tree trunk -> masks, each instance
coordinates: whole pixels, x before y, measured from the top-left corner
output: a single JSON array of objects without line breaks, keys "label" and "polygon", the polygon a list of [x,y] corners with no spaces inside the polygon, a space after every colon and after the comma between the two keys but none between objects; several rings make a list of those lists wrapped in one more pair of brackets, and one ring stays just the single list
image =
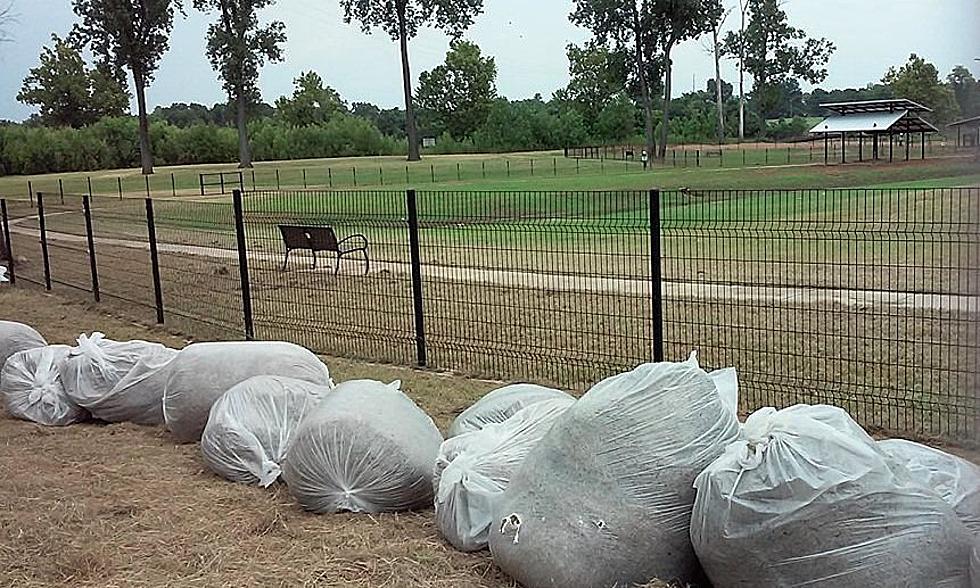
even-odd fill
[{"label": "tree trunk", "polygon": [[739,45],[739,140],[744,142],[745,136],[745,101],[744,82],[745,60],[745,38],[746,16],[748,4],[742,4],[740,0],[741,18],[741,23]]},{"label": "tree trunk", "polygon": [[656,152],[656,142],[654,136],[653,113],[651,95],[647,77],[646,64],[643,53],[642,44],[642,30],[639,20],[639,16],[634,7],[634,35],[636,47],[636,61],[641,92],[641,99],[643,103],[646,147],[648,157],[653,157]]},{"label": "tree trunk", "polygon": [[666,149],[668,141],[669,123],[669,109],[671,100],[672,82],[671,84],[672,64],[670,56],[672,49],[673,41],[670,41],[664,48],[664,95],[662,124],[660,134],[660,143],[659,147],[658,158],[662,160],[666,159]]},{"label": "tree trunk", "polygon": [[133,71],[135,89],[138,107],[139,133],[139,144],[142,172],[143,175],[150,175],[154,173],[153,168],[153,159],[149,134],[149,129],[145,95],[145,80],[143,76],[135,71]]},{"label": "tree trunk", "polygon": [[724,144],[725,140],[725,128],[724,105],[721,75],[720,65],[721,57],[719,38],[719,32],[720,24],[714,27],[712,31],[713,37],[713,41],[715,68],[716,104],[718,117],[718,137],[719,145]]},{"label": "tree trunk", "polygon": [[239,89],[238,95],[236,100],[237,104],[236,120],[237,124],[239,141],[239,147],[240,169],[248,168],[252,168],[252,156],[247,127],[247,98],[244,92]]},{"label": "tree trunk", "polygon": [[406,112],[406,132],[408,144],[408,161],[417,161],[421,159],[412,93],[412,81],[409,61],[407,31],[405,20],[405,8],[404,3],[400,3],[398,7],[399,33]]}]

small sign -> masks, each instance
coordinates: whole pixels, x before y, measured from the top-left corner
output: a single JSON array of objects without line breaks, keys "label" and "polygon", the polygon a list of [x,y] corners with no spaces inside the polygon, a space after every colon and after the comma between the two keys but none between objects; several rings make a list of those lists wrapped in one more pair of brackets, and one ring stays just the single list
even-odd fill
[{"label": "small sign", "polygon": [[422,140],[422,144],[423,148],[430,148],[436,146],[436,137],[424,137]]}]

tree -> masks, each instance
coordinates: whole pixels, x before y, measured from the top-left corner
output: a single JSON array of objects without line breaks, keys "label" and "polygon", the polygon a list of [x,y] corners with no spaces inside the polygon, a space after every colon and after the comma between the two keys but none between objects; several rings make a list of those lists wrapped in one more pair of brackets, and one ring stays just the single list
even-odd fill
[{"label": "tree", "polygon": [[142,0],[135,2],[128,0],[72,0],[74,11],[81,21],[76,26],[76,32],[92,49],[95,54],[114,66],[128,68],[133,78],[138,107],[140,155],[143,174],[153,174],[153,156],[150,142],[145,90],[152,80],[160,59],[169,47],[169,39],[175,13],[183,10],[181,0]]},{"label": "tree", "polygon": [[663,60],[664,92],[661,132],[658,157],[663,160],[666,156],[670,114],[672,61],[671,56],[672,50],[678,43],[688,39],[692,39],[712,30],[712,26],[719,20],[722,10],[719,0],[653,0],[653,8],[654,20],[658,27],[661,46],[660,54]]},{"label": "tree", "polygon": [[954,67],[952,71],[947,78],[947,83],[953,91],[961,115],[965,117],[971,117],[980,115],[980,84],[966,67],[959,65]]},{"label": "tree", "polygon": [[581,113],[587,125],[594,133],[600,114],[625,90],[627,75],[626,61],[621,54],[616,53],[601,45],[589,43],[582,47],[572,44],[567,45],[566,52],[569,63],[569,74],[570,80],[567,87],[555,93],[555,99],[569,102]]},{"label": "tree", "polygon": [[419,29],[425,26],[434,26],[449,33],[452,37],[457,38],[472,24],[473,20],[483,10],[483,0],[340,0],[345,22],[349,23],[355,19],[359,21],[364,32],[369,34],[373,28],[380,28],[400,44],[406,117],[406,132],[408,143],[408,158],[411,162],[420,160],[419,143],[412,95],[411,74],[408,50],[408,41],[416,36]]},{"label": "tree", "polygon": [[934,65],[913,53],[907,63],[899,68],[891,67],[881,81],[891,87],[894,94],[897,98],[905,98],[919,103],[934,110],[930,117],[937,123],[946,123],[952,121],[958,114],[958,107],[954,91],[940,81],[938,69]]},{"label": "tree", "polygon": [[779,85],[793,79],[805,81],[814,84],[822,82],[827,76],[826,65],[836,46],[826,39],[808,38],[805,32],[789,25],[786,13],[781,9],[779,0],[748,0],[743,6],[749,13],[748,23],[740,33],[729,33],[725,43],[744,56],[744,70],[753,77],[753,97],[760,115],[767,118],[779,99]]},{"label": "tree", "polygon": [[385,135],[402,138],[405,136],[405,111],[398,108],[382,109],[373,104],[361,102],[356,102],[351,104],[351,112],[353,116],[363,118],[371,122]]},{"label": "tree", "polygon": [[7,27],[11,25],[15,20],[15,14],[13,10],[13,0],[10,0],[5,3],[0,0],[0,43],[10,40],[9,33]]},{"label": "tree", "polygon": [[644,130],[647,153],[656,153],[656,142],[654,136],[653,86],[659,78],[660,46],[655,31],[659,28],[654,7],[659,0],[573,0],[573,10],[570,16],[571,22],[589,29],[599,43],[618,53],[631,56],[632,73],[639,91],[644,114]]},{"label": "tree", "polygon": [[626,95],[621,93],[608,102],[597,116],[593,131],[596,137],[606,142],[615,142],[626,141],[633,137],[636,131],[637,110],[633,102]]},{"label": "tree", "polygon": [[715,18],[711,24],[712,43],[711,52],[714,60],[715,70],[715,77],[713,81],[718,80],[722,83],[713,83],[713,88],[716,99],[716,106],[718,121],[718,143],[722,145],[725,141],[725,121],[723,89],[725,84],[721,77],[721,61],[725,51],[720,35],[720,31],[732,9],[719,11],[715,16]]},{"label": "tree", "polygon": [[39,65],[31,69],[16,98],[21,102],[39,108],[41,124],[78,128],[95,122],[105,116],[120,116],[127,110],[129,102],[124,73],[119,69],[103,62],[95,67],[87,67],[78,44],[52,34],[52,46],[42,48]]},{"label": "tree", "polygon": [[194,6],[198,9],[207,12],[214,10],[219,13],[218,21],[210,25],[207,34],[207,54],[212,65],[217,72],[230,101],[236,105],[236,123],[239,139],[239,168],[252,168],[252,159],[246,120],[250,104],[259,103],[261,99],[257,83],[260,68],[266,60],[274,62],[283,60],[281,44],[285,42],[285,25],[280,21],[274,21],[260,28],[256,12],[272,4],[276,0],[194,0]]},{"label": "tree", "polygon": [[486,119],[491,104],[497,95],[495,83],[497,74],[496,64],[492,57],[483,57],[478,46],[470,41],[452,40],[444,64],[421,74],[416,98],[420,108],[430,111],[437,127],[459,140],[469,137]]},{"label": "tree", "polygon": [[325,124],[339,114],[346,114],[347,108],[339,93],[329,86],[325,86],[321,77],[315,71],[303,72],[294,80],[295,88],[291,98],[281,97],[275,101],[279,116],[290,126],[301,127]]}]

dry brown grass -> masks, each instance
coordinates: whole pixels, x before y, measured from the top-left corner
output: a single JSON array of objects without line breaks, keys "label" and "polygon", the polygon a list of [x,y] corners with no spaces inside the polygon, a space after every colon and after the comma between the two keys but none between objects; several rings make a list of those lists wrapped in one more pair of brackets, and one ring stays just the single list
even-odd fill
[{"label": "dry brown grass", "polygon": [[[70,584],[84,586],[512,586],[493,564],[488,554],[467,555],[454,551],[438,534],[430,512],[377,516],[316,516],[300,511],[282,485],[270,491],[228,483],[207,471],[195,445],[177,445],[161,427],[86,424],[54,429],[4,418],[0,422],[0,585],[28,587]],[[37,292],[7,289],[0,292],[0,318],[25,321],[38,327],[52,342],[69,342],[82,331],[100,329],[117,338],[143,338],[180,346],[186,338],[105,314],[93,308]],[[372,377],[384,380],[401,379],[406,390],[444,427],[464,407],[491,388],[494,384],[417,371],[328,359],[328,364],[338,378]]]}]

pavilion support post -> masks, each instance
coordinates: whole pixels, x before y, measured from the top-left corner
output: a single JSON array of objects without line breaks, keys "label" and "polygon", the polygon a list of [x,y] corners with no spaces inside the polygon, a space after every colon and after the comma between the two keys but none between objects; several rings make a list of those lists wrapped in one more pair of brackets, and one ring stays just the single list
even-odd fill
[{"label": "pavilion support post", "polygon": [[911,137],[910,133],[906,132],[905,135],[905,161],[909,161],[910,157],[910,141]]},{"label": "pavilion support post", "polygon": [[824,164],[827,165],[829,164],[829,134],[825,133],[824,136]]},{"label": "pavilion support post", "polygon": [[926,156],[926,135],[925,131],[922,131],[921,136],[921,159],[924,160]]},{"label": "pavilion support post", "polygon": [[889,134],[889,162],[893,162],[893,152],[894,134],[890,133]]},{"label": "pavilion support post", "polygon": [[956,147],[958,151],[961,146],[962,140],[962,128],[961,126],[957,126],[957,138]]},{"label": "pavilion support post", "polygon": [[841,132],[841,163],[846,165],[846,132]]},{"label": "pavilion support post", "polygon": [[878,133],[872,133],[872,160],[877,162],[878,157],[879,141],[879,137]]},{"label": "pavilion support post", "polygon": [[859,138],[859,162],[863,162],[863,145],[864,141],[863,139],[864,135],[860,133]]}]

